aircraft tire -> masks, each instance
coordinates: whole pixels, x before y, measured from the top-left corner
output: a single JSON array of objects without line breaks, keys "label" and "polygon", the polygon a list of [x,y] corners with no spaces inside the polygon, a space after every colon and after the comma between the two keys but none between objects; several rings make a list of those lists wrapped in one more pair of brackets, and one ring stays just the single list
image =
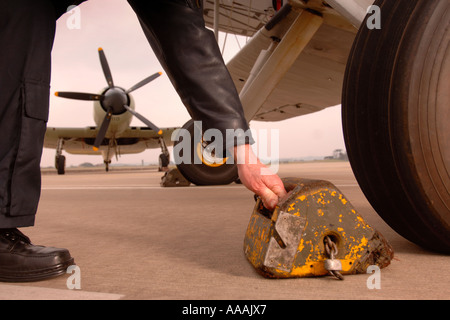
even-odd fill
[{"label": "aircraft tire", "polygon": [[65,164],[66,160],[65,156],[61,155],[58,157],[56,157],[56,166],[58,175],[64,175],[65,173]]},{"label": "aircraft tire", "polygon": [[[234,164],[209,165],[200,159],[197,152],[198,141],[194,141],[194,121],[190,119],[182,128],[188,131],[190,135],[190,143],[188,144],[191,148],[190,153],[190,161],[182,162],[183,154],[183,150],[179,144],[183,143],[183,138],[177,137],[174,146],[174,158],[178,169],[185,178],[195,185],[226,185],[238,179],[238,175],[237,166]],[[180,147],[180,152],[175,151]]]},{"label": "aircraft tire", "polygon": [[369,29],[364,22],[358,33],[348,60],[343,89],[342,109],[344,138],[351,165],[358,182],[367,199],[380,216],[398,233],[410,241],[431,251],[450,253],[450,128],[450,94],[450,43],[450,2],[446,0],[378,0],[373,3],[381,8],[381,29]]},{"label": "aircraft tire", "polygon": [[170,161],[166,155],[164,154],[160,154],[159,157],[159,171],[162,171],[164,167],[167,167],[169,165]]}]

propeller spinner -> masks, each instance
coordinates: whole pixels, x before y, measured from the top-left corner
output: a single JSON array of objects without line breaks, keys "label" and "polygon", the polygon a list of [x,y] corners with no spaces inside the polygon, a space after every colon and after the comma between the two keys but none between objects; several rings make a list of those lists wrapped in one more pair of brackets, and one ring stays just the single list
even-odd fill
[{"label": "propeller spinner", "polygon": [[150,121],[140,114],[128,106],[129,99],[128,94],[138,89],[159,77],[163,73],[159,72],[152,75],[139,82],[127,90],[115,86],[106,56],[102,48],[99,48],[98,51],[101,65],[108,87],[103,94],[97,94],[73,92],[56,92],[55,95],[59,97],[71,99],[90,101],[99,101],[106,113],[94,143],[93,148],[96,152],[99,148],[106,135],[112,116],[116,114],[121,114],[128,111],[141,121],[151,129],[161,135],[162,131]]}]

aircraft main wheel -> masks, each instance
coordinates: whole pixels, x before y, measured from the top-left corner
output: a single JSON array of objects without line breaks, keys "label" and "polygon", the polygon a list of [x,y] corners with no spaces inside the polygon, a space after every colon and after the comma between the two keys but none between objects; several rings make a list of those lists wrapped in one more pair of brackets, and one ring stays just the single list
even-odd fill
[{"label": "aircraft main wheel", "polygon": [[58,175],[64,175],[65,173],[65,162],[66,160],[65,156],[61,155],[61,156],[56,157],[56,167]]},{"label": "aircraft main wheel", "polygon": [[368,29],[365,22],[361,26],[350,54],[344,82],[342,107],[344,133],[348,155],[355,175],[362,190],[377,213],[398,233],[409,240],[429,250],[450,253],[450,128],[450,97],[449,93],[450,83],[450,2],[446,0],[377,0],[374,4],[381,8],[381,29]]},{"label": "aircraft main wheel", "polygon": [[160,154],[159,157],[159,163],[158,170],[160,171],[162,171],[165,170],[163,169],[168,167],[169,163],[170,162],[168,157],[164,154]]},{"label": "aircraft main wheel", "polygon": [[[181,128],[187,130],[189,133],[190,143],[183,143],[183,137],[177,137],[177,138],[174,144],[174,156],[177,167],[184,177],[194,184],[199,185],[226,185],[238,179],[238,175],[237,166],[234,164],[227,164],[226,162],[227,158],[202,157],[202,141],[194,141],[195,136],[194,131],[194,121],[190,120]],[[176,150],[182,142],[184,146],[190,146],[190,160],[182,162],[184,151],[188,151],[181,148],[179,154]]]}]

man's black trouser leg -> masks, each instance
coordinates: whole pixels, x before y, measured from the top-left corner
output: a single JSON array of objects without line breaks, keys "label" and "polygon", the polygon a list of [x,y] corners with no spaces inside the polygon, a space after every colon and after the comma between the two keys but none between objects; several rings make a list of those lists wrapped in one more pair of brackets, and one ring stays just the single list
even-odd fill
[{"label": "man's black trouser leg", "polygon": [[248,124],[244,116],[242,106],[234,84],[224,63],[213,33],[205,27],[202,6],[202,0],[128,0],[138,17],[144,32],[151,46],[193,119],[202,121],[204,130],[215,128],[222,132],[224,138],[226,134],[226,129],[239,129],[248,130]]},{"label": "man's black trouser leg", "polygon": [[0,51],[0,228],[8,228],[33,226],[39,200],[41,184],[40,167],[40,162],[49,109],[49,95],[51,52],[55,31],[56,14],[51,0],[1,0],[0,5],[0,41],[2,49]]},{"label": "man's black trouser leg", "polygon": [[[52,0],[2,0],[0,4],[0,41],[2,47],[0,57],[0,228],[29,226],[33,225],[40,195],[40,161],[48,113],[51,53],[55,30],[55,21],[57,17]],[[149,42],[166,70],[180,96],[194,120],[203,120],[203,129],[214,128],[220,129],[225,137],[226,129],[248,129],[240,102],[232,81],[224,64],[212,32],[204,28],[202,10],[197,0],[129,0],[139,18]]]}]

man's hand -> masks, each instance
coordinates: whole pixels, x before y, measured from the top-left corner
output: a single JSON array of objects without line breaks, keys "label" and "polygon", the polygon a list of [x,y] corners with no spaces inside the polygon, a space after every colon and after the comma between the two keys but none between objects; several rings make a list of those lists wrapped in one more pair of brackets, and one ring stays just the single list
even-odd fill
[{"label": "man's hand", "polygon": [[248,189],[252,191],[260,197],[265,207],[270,210],[274,210],[280,199],[286,195],[286,191],[282,182],[278,175],[273,173],[263,164],[260,161],[254,153],[250,145],[246,144],[245,145],[235,146],[234,150],[235,159],[237,162],[238,171],[240,180]]}]

